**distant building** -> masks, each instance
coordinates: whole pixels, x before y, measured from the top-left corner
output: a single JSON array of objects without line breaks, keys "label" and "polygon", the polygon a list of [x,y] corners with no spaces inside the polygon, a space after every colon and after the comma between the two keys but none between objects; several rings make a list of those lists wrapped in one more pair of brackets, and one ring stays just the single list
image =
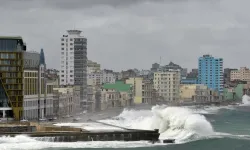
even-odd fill
[{"label": "distant building", "polygon": [[152,81],[150,80],[145,79],[141,77],[137,77],[133,78],[130,78],[126,80],[126,84],[130,84],[133,85],[133,89],[134,103],[136,104],[145,103],[152,104],[153,102],[153,94],[154,86]]},{"label": "distant building", "polygon": [[221,58],[215,58],[210,55],[203,55],[203,56],[199,58],[198,62],[199,64],[198,79],[198,83],[201,84],[207,85],[208,87],[216,91],[223,92],[223,59]]},{"label": "distant building", "polygon": [[250,72],[249,68],[243,67],[242,67],[238,70],[231,70],[230,75],[230,81],[237,81],[237,80],[241,81],[245,81],[250,82]]},{"label": "distant building", "polygon": [[154,75],[154,87],[158,92],[160,97],[161,96],[166,101],[175,101],[179,100],[179,95],[180,85],[181,77],[180,70],[168,70],[170,71],[160,72],[155,72]]},{"label": "distant building", "polygon": [[102,83],[115,83],[116,79],[116,77],[115,73],[111,70],[103,69],[105,70],[100,71],[102,72]]},{"label": "distant building", "polygon": [[105,83],[115,83],[116,79],[116,75],[112,70],[108,70],[104,69],[104,70],[97,72],[93,72],[88,74],[87,79],[87,84],[90,85],[96,86],[97,85],[101,85]]},{"label": "distant building", "polygon": [[198,79],[196,78],[194,78],[182,77],[181,82],[181,84],[198,84]]},{"label": "distant building", "polygon": [[137,75],[137,74],[134,70],[130,69],[126,71],[122,71],[121,73],[122,75],[122,79],[127,79],[132,77],[136,77]]},{"label": "distant building", "polygon": [[160,68],[160,64],[156,63],[152,64],[152,66],[151,71],[154,72],[155,72]]},{"label": "distant building", "polygon": [[224,71],[223,75],[224,73],[224,86],[228,86],[231,82],[231,71],[236,70],[237,72],[238,69],[225,68]]},{"label": "distant building", "polygon": [[87,99],[87,40],[84,36],[80,36],[82,31],[78,30],[68,30],[68,35],[63,35],[61,38],[61,46],[60,67],[61,65],[60,74],[60,85],[77,85],[81,87],[80,94],[81,103],[81,107],[84,109],[85,108],[84,103],[86,103]]},{"label": "distant building", "polygon": [[186,77],[187,75],[187,68],[183,68],[179,65],[176,64],[172,62],[168,63],[170,64],[164,66],[160,66],[157,71],[161,72],[165,72],[171,70],[180,70],[181,76],[182,77]]},{"label": "distant building", "polygon": [[90,74],[88,73],[99,72],[101,69],[101,65],[96,62],[89,60],[87,62],[87,73]]},{"label": "distant building", "polygon": [[197,93],[196,92],[197,89],[201,89],[204,88],[202,89],[206,88],[207,90],[207,86],[200,84],[181,84],[180,87],[180,100],[183,101],[193,101],[195,96],[196,96]]},{"label": "distant building", "polygon": [[126,84],[122,81],[116,81],[116,83],[110,84],[104,84],[102,87],[101,94],[100,109],[103,110],[110,108],[120,107],[124,107],[129,106],[133,104],[133,100],[132,93],[133,93],[132,89],[132,85],[128,84]]},{"label": "distant building", "polygon": [[53,108],[55,116],[62,117],[66,116],[73,115],[75,114],[78,109],[79,111],[80,101],[80,92],[73,87],[67,87],[63,88],[53,88],[53,93],[54,99],[53,104]]},{"label": "distant building", "polygon": [[198,80],[198,69],[192,69],[191,72],[190,71],[187,75],[187,78],[197,78]]}]

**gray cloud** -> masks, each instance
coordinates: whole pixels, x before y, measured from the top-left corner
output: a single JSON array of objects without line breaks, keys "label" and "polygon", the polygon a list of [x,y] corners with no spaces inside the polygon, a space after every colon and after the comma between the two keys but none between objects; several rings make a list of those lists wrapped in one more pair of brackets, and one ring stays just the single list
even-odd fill
[{"label": "gray cloud", "polygon": [[163,64],[173,61],[185,67],[192,68],[197,67],[197,60],[199,56],[209,53],[215,56],[224,58],[226,67],[233,67],[248,66],[247,60],[250,54],[249,47],[250,34],[249,33],[250,27],[249,8],[250,1],[246,0],[234,1],[236,0],[212,0],[208,1],[188,0],[162,0],[158,1],[152,0],[60,0],[0,0],[1,35],[21,35],[27,43],[29,49],[38,51],[42,48],[44,48],[47,63],[49,67],[59,68],[60,41],[60,37],[69,29],[75,28],[83,30],[83,35],[88,38],[88,55],[89,59],[100,62],[104,68],[107,68],[119,70],[131,68],[150,68],[151,64],[158,61],[161,55]]}]

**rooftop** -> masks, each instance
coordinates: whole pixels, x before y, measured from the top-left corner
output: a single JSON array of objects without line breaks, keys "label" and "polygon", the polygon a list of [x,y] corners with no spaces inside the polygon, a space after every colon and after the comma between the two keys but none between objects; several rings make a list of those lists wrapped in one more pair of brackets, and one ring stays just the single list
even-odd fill
[{"label": "rooftop", "polygon": [[0,39],[13,39],[22,40],[22,37],[20,36],[0,36]]},{"label": "rooftop", "polygon": [[108,83],[110,84],[104,84],[103,87],[105,89],[114,89],[120,92],[126,92],[130,91],[132,85],[130,84],[126,84],[122,81],[117,81],[113,84]]}]

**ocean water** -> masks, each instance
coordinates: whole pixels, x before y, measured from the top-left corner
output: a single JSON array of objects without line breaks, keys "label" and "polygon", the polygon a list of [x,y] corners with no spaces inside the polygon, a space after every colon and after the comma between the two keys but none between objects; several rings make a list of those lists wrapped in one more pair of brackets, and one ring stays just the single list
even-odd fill
[{"label": "ocean water", "polygon": [[[70,150],[93,149],[124,149],[147,150],[228,150],[250,150],[250,100],[248,96],[243,96],[242,104],[235,106],[214,107],[216,106],[198,108],[196,107],[179,107],[155,106],[150,109],[126,109],[116,116],[107,119],[99,120],[99,121],[128,128],[141,129],[159,129],[160,135],[160,139],[167,139],[172,138],[176,139],[176,144],[168,144],[160,143],[152,144],[146,141],[130,142],[120,142],[116,141],[110,142],[85,142],[63,143],[57,143],[53,142],[53,138],[42,139],[36,138],[31,138],[26,136],[6,137],[0,137],[0,150]],[[61,126],[68,125],[77,127],[81,127],[89,130],[102,129],[109,129],[113,128],[92,123],[68,123],[57,123]]]}]

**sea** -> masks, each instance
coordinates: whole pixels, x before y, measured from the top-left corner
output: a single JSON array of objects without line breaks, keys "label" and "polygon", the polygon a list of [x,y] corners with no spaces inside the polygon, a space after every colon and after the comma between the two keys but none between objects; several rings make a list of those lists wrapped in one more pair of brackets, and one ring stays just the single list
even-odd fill
[{"label": "sea", "polygon": [[[98,120],[101,122],[128,128],[153,130],[154,129],[159,129],[161,140],[168,139],[176,139],[176,143],[172,144],[166,144],[161,141],[161,142],[153,144],[147,141],[127,142],[114,141],[108,142],[93,141],[87,142],[59,143],[53,142],[53,138],[40,139],[38,138],[31,138],[27,136],[6,137],[0,137],[0,150],[79,150],[98,149],[102,150],[117,149],[150,150],[250,150],[250,97],[244,95],[242,99],[242,103],[234,106],[206,106],[200,107],[194,106],[172,107],[164,105],[157,105],[150,108],[143,108],[125,109],[119,113],[115,112],[109,112],[110,116]],[[68,126],[81,127],[90,130],[100,129],[100,130],[108,128],[105,126],[87,123],[84,121],[75,123],[69,122],[62,122],[55,124],[59,126]],[[101,114],[96,114],[96,116],[101,116]]]}]

